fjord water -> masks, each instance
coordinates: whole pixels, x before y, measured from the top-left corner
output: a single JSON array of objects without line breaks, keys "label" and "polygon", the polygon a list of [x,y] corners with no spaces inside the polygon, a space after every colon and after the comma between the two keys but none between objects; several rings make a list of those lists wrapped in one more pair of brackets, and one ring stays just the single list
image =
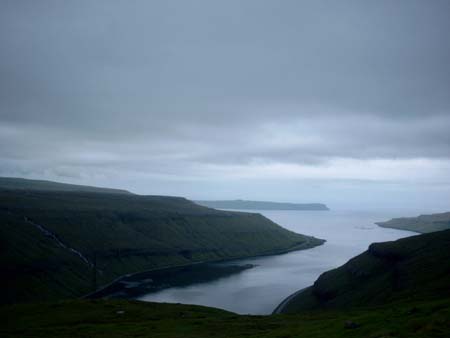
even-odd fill
[{"label": "fjord water", "polygon": [[292,293],[312,284],[322,272],[338,267],[354,256],[365,251],[370,243],[388,241],[417,234],[412,232],[378,227],[374,222],[387,220],[394,217],[413,216],[419,214],[414,211],[351,211],[335,211],[256,211],[286,228],[296,232],[328,240],[325,244],[311,249],[279,255],[237,260],[231,263],[220,264],[255,264],[254,268],[226,277],[211,282],[195,284],[184,287],[175,287],[142,296],[140,300],[160,302],[195,304],[216,307],[242,314],[270,314],[280,302]]}]

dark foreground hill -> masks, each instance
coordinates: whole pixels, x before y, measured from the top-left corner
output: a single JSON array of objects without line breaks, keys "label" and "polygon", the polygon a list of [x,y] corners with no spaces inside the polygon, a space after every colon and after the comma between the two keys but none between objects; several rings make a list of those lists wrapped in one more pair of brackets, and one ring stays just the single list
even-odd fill
[{"label": "dark foreground hill", "polygon": [[33,304],[21,304],[0,307],[0,317],[4,321],[0,328],[0,336],[4,338],[29,337],[56,338],[78,337],[105,338],[141,337],[158,338],[240,338],[244,337],[253,338],[365,338],[448,338],[450,331],[450,300],[441,300],[405,303],[368,309],[332,311],[320,311],[290,315],[250,316],[239,315],[218,309],[188,305],[104,300],[86,301],[73,301]]},{"label": "dark foreground hill", "polygon": [[308,310],[327,309],[340,309],[384,305],[401,301],[425,301],[450,298],[450,230],[410,237],[391,242],[371,244],[367,251],[355,257],[339,268],[323,273],[312,286],[292,297],[280,310],[284,313],[289,313]]},{"label": "dark foreground hill", "polygon": [[81,296],[93,290],[95,284],[101,286],[122,275],[158,268],[202,262],[280,253],[292,250],[303,249],[322,244],[322,240],[294,233],[281,227],[259,214],[218,211],[197,205],[186,199],[177,197],[145,196],[123,193],[27,189],[0,189],[0,263],[2,275],[0,282],[2,293],[1,302],[9,302],[56,299]]},{"label": "dark foreground hill", "polygon": [[204,201],[195,201],[196,203],[207,207],[221,209],[227,209],[250,210],[309,210],[324,211],[329,210],[325,204],[315,203],[302,204],[296,203],[286,203],[263,201],[234,200],[226,200],[208,201],[202,200]]},{"label": "dark foreground hill", "polygon": [[417,217],[413,217],[395,218],[390,220],[386,222],[381,222],[375,223],[382,227],[393,228],[402,230],[406,230],[413,231],[421,233],[426,233],[450,229],[450,211],[445,213],[441,213],[426,215],[421,215]]}]

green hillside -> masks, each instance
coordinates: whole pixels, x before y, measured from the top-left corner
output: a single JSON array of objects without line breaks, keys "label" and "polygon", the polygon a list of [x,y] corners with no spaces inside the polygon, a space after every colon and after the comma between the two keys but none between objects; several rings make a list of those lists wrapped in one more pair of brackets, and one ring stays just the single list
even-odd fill
[{"label": "green hillside", "polygon": [[52,191],[76,191],[93,192],[114,193],[131,194],[128,191],[119,189],[104,188],[89,186],[61,183],[43,180],[35,180],[19,178],[4,177],[0,177],[0,188],[6,189],[19,190],[29,190]]},{"label": "green hillside", "polygon": [[289,302],[283,314],[264,316],[239,315],[219,309],[190,305],[154,303],[120,300],[74,300],[54,302],[5,305],[0,305],[0,316],[3,320],[0,330],[0,337],[96,337],[207,338],[213,337],[222,338],[287,338],[291,337],[314,338],[357,338],[361,337],[378,338],[447,338],[450,331],[450,273],[449,258],[450,230],[402,239],[394,242],[372,244],[368,251],[354,258],[340,268],[324,273],[313,286]]},{"label": "green hillside", "polygon": [[401,301],[418,301],[450,298],[450,230],[410,237],[391,242],[371,244],[367,251],[355,257],[339,268],[323,273],[312,286],[295,295],[282,307],[281,312],[286,313],[318,309],[337,309],[373,306],[378,306]]},{"label": "green hillside", "polygon": [[27,304],[0,307],[0,316],[4,322],[0,329],[0,336],[6,338],[20,337],[65,338],[69,337],[114,338],[132,337],[167,338],[291,338],[365,338],[447,338],[450,331],[450,300],[444,300],[404,303],[369,309],[362,309],[343,311],[326,311],[288,315],[256,316],[243,316],[217,309],[190,305],[101,300],[91,301],[70,301],[53,303]]},{"label": "green hillside", "polygon": [[259,214],[217,211],[200,206],[183,198],[112,193],[76,191],[48,191],[28,189],[0,189],[0,261],[3,276],[0,282],[3,291],[1,302],[10,302],[57,299],[80,296],[93,290],[94,260],[97,265],[97,282],[99,286],[110,282],[121,275],[153,269],[204,261],[213,261],[260,255],[274,254],[293,250],[309,248],[323,243],[323,241],[286,230]]},{"label": "green hillside", "polygon": [[375,223],[382,227],[392,228],[404,230],[414,231],[420,233],[426,233],[450,229],[450,211],[445,213],[441,213],[428,215],[421,215],[417,217],[397,218],[392,219],[386,222],[381,222]]}]

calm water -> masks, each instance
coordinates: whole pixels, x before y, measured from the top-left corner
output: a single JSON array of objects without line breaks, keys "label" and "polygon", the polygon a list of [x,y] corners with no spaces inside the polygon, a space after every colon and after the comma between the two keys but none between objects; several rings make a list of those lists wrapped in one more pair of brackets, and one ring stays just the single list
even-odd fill
[{"label": "calm water", "polygon": [[370,243],[393,240],[416,234],[411,232],[381,228],[373,222],[387,220],[393,217],[410,216],[418,215],[418,212],[397,212],[392,211],[369,211],[365,212],[345,211],[258,211],[275,222],[295,232],[310,235],[328,240],[324,245],[308,250],[298,251],[280,255],[240,260],[235,262],[245,264],[249,263],[258,265],[246,271],[210,282],[191,285],[186,287],[175,287],[140,297],[139,300],[162,302],[196,304],[216,307],[243,314],[269,314],[285,298],[294,292],[312,284],[322,272],[340,266],[350,258],[366,250]]}]

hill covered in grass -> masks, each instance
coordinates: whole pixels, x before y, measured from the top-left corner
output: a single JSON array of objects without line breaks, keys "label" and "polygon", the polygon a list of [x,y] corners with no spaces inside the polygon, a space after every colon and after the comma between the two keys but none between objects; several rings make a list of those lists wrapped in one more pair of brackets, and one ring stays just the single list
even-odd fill
[{"label": "hill covered in grass", "polygon": [[421,215],[417,217],[413,217],[395,218],[390,220],[386,222],[381,222],[375,223],[381,227],[394,228],[396,229],[413,231],[420,233],[426,233],[450,229],[450,211],[445,213],[441,213],[426,215]]},{"label": "hill covered in grass", "polygon": [[92,291],[95,284],[99,286],[104,285],[122,275],[155,269],[201,262],[208,262],[260,255],[274,254],[311,247],[322,244],[323,240],[294,233],[281,227],[259,214],[220,211],[203,207],[181,197],[141,196],[127,193],[56,190],[43,190],[41,185],[38,189],[22,187],[18,189],[0,188],[0,262],[2,269],[0,284],[2,291],[1,302],[44,300],[77,297]]},{"label": "hill covered in grass", "polygon": [[381,338],[447,338],[450,332],[449,246],[450,234],[449,230],[402,239],[397,241],[372,244],[368,251],[352,259],[340,268],[324,273],[312,287],[305,290],[288,303],[285,313],[267,316],[238,315],[224,310],[200,306],[119,300],[73,300],[53,302],[5,305],[0,305],[0,316],[3,320],[0,330],[0,337],[108,337],[233,338],[286,338],[291,337],[314,338],[364,337]]},{"label": "hill covered in grass", "polygon": [[197,204],[212,208],[223,209],[253,210],[311,210],[324,211],[329,210],[325,204],[317,203],[309,203],[305,204],[293,203],[286,203],[263,201],[235,200],[222,200],[210,201],[204,200],[202,201],[195,201]]},{"label": "hill covered in grass", "polygon": [[0,177],[0,189],[25,190],[52,191],[66,191],[89,192],[118,193],[125,194],[130,194],[130,192],[126,190],[96,187],[90,186],[69,184],[50,181],[44,180],[36,180],[20,178],[4,177]]},{"label": "hill covered in grass", "polygon": [[290,313],[308,310],[327,309],[342,309],[372,306],[380,306],[396,302],[450,299],[450,229],[401,239],[397,241],[371,244],[367,251],[355,257],[339,268],[323,273],[312,286],[290,298],[279,310],[284,313]]},{"label": "hill covered in grass", "polygon": [[450,331],[450,301],[446,299],[432,301],[408,302],[374,308],[335,311],[331,310],[288,315],[257,316],[239,315],[218,309],[189,305],[104,300],[86,301],[70,301],[34,304],[22,304],[0,307],[0,316],[4,322],[0,329],[0,336],[6,338],[27,337],[60,338],[73,337],[111,338],[134,337],[165,338],[240,338],[244,337],[255,338],[288,338],[292,337],[311,338],[358,338],[362,337],[377,338],[430,338],[434,337],[447,338]]}]

